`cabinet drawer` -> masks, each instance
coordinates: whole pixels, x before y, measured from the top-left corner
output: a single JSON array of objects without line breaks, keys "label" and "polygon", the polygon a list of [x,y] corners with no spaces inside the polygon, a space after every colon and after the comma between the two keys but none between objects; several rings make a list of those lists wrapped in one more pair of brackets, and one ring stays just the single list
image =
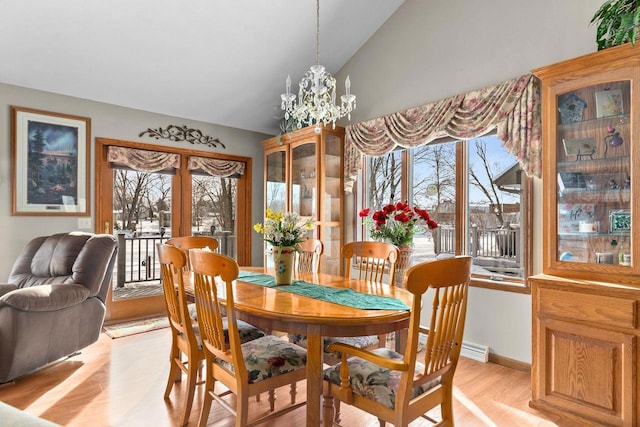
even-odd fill
[{"label": "cabinet drawer", "polygon": [[564,291],[553,289],[539,288],[538,315],[542,317],[547,316],[585,321],[617,327],[637,329],[637,300]]}]

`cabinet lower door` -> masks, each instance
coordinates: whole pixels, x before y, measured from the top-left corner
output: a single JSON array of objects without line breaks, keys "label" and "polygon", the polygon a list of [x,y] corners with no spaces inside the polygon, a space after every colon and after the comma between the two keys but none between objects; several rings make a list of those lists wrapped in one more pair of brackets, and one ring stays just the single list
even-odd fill
[{"label": "cabinet lower door", "polygon": [[590,419],[599,424],[617,426],[634,426],[636,397],[634,393],[636,353],[636,336],[555,320],[538,320],[537,336],[538,347],[534,355],[533,378],[533,406],[559,413],[573,413],[584,419]]}]

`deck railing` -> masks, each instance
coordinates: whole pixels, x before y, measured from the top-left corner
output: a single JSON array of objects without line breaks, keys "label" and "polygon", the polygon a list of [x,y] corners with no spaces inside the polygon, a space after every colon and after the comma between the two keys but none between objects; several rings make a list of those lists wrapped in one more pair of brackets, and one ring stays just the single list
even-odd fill
[{"label": "deck railing", "polygon": [[[474,263],[494,272],[517,275],[522,273],[522,256],[520,248],[520,230],[516,228],[506,228],[484,229],[473,225],[470,230],[469,243],[469,254],[474,259]],[[443,253],[455,254],[455,229],[447,226],[441,226],[433,230],[434,246],[435,255]]]},{"label": "deck railing", "polygon": [[[156,243],[164,243],[171,236],[149,235],[136,236],[118,232],[117,237],[118,241],[117,272],[116,276],[118,288],[123,288],[129,283],[136,283],[158,281],[160,280],[160,270],[157,258]],[[236,237],[229,232],[218,232],[213,234],[213,237],[217,239],[219,244],[216,252],[235,257]]]}]

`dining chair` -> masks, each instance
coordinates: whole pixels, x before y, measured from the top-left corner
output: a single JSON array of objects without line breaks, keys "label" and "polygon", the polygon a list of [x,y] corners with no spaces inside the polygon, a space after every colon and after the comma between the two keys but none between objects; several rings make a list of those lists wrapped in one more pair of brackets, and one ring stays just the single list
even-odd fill
[{"label": "dining chair", "polygon": [[176,247],[182,250],[187,255],[187,268],[189,268],[189,262],[188,253],[189,249],[199,249],[208,248],[213,252],[215,252],[220,244],[216,238],[208,236],[180,236],[168,239],[165,243]]},{"label": "dining chair", "polygon": [[[323,426],[329,427],[334,416],[333,402],[342,402],[356,407],[377,417],[381,427],[388,422],[397,427],[404,427],[417,418],[422,417],[438,425],[454,425],[453,412],[453,379],[460,353],[465,322],[468,290],[471,272],[471,256],[459,256],[452,258],[423,262],[410,268],[405,275],[405,288],[414,295],[411,311],[406,347],[403,354],[384,348],[368,351],[343,343],[337,342],[330,345],[328,349],[341,353],[341,363],[323,370]],[[429,328],[420,325],[423,297],[428,292],[433,294]],[[420,333],[427,334],[426,349],[418,362],[418,345]],[[441,422],[428,417],[425,413],[440,405]]]},{"label": "dining chair", "polygon": [[[295,394],[291,394],[291,404],[274,411],[274,389],[289,384],[293,384],[306,379],[306,349],[270,334],[243,344],[240,339],[237,326],[232,282],[237,279],[239,272],[238,265],[235,260],[224,255],[200,250],[191,249],[190,256],[192,267],[197,315],[206,361],[205,393],[199,420],[199,427],[206,426],[213,399],[236,416],[236,426],[251,426],[268,420],[303,406],[306,402],[295,403]],[[271,413],[249,421],[249,397],[258,395],[268,390]],[[227,312],[228,340],[226,339],[221,310],[223,302]],[[230,393],[236,394],[235,408],[223,398]],[[219,394],[215,390],[216,382],[222,383],[228,390]]]},{"label": "dining chair", "polygon": [[320,259],[324,251],[324,244],[320,240],[310,238],[297,245],[297,250],[296,271],[299,273],[318,273],[319,271]]},{"label": "dining chair", "polygon": [[[187,261],[187,257],[185,253],[175,246],[158,243],[156,246],[158,255],[164,300],[172,336],[172,343],[170,353],[170,369],[167,384],[165,389],[164,398],[168,399],[173,387],[174,383],[180,381],[183,373],[187,375],[187,392],[184,404],[181,425],[187,424],[193,402],[198,375],[201,371],[201,366],[205,359],[198,328],[193,319],[195,315],[195,305],[188,303],[185,291],[183,276]],[[241,332],[241,340],[248,341],[265,335],[263,331],[245,322],[239,322],[237,327]]]}]

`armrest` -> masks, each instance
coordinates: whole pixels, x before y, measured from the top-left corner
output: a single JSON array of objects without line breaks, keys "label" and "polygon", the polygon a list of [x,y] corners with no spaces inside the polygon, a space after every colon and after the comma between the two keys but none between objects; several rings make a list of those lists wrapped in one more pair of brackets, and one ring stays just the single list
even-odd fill
[{"label": "armrest", "polygon": [[0,297],[14,290],[18,289],[18,286],[14,284],[0,284]]},{"label": "armrest", "polygon": [[340,352],[342,359],[342,366],[348,366],[346,360],[348,355],[359,357],[375,364],[392,370],[403,371],[408,371],[408,364],[401,360],[394,360],[351,345],[339,342],[335,342],[328,346],[328,352]]},{"label": "armrest", "polygon": [[10,306],[19,310],[26,311],[54,311],[66,308],[80,303],[86,300],[90,296],[90,291],[85,286],[78,284],[53,284],[49,285],[43,285],[24,288],[14,290],[0,297],[0,308],[4,306]]}]

